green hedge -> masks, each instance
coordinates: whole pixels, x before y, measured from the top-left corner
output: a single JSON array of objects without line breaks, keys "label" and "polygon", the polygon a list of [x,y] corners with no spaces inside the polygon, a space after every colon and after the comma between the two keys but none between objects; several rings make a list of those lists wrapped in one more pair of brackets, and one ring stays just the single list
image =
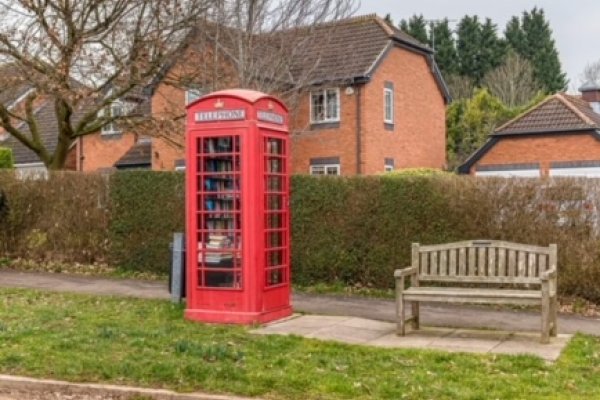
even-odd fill
[{"label": "green hedge", "polygon": [[[471,239],[495,239],[542,245],[559,244],[559,290],[564,295],[581,296],[600,303],[600,183],[596,180],[560,180],[554,181],[483,179],[450,176],[390,175],[350,178],[297,176],[292,177],[292,265],[293,281],[300,284],[337,283],[387,289],[393,286],[393,270],[409,265],[411,242],[430,244]],[[173,232],[184,231],[184,174],[133,171],[115,173],[107,177],[91,174],[52,174],[48,180],[17,180],[13,174],[0,174],[0,192],[4,191],[7,206],[0,231],[0,256],[72,262],[107,262],[131,270],[167,273],[170,264],[169,247]]]},{"label": "green hedge", "polygon": [[560,292],[564,295],[576,295],[600,302],[600,242],[598,220],[600,205],[600,184],[593,180],[562,180],[551,182],[532,180],[475,179],[462,177],[435,176],[425,177],[397,176],[342,178],[318,178],[299,176],[293,178],[292,213],[292,254],[293,280],[300,284],[335,283],[390,289],[393,285],[393,270],[410,265],[410,248],[412,242],[431,244],[472,239],[495,239],[542,245],[559,243]]},{"label": "green hedge", "polygon": [[94,263],[105,261],[108,247],[107,232],[110,218],[107,179],[100,175],[72,173],[53,173],[46,179],[18,179],[14,171],[0,171],[0,191],[3,195],[3,209],[0,213],[0,257],[25,258],[37,261],[45,261]]},{"label": "green hedge", "polygon": [[109,260],[114,264],[130,270],[164,273],[168,272],[170,263],[169,248],[173,232],[184,232],[185,198],[184,173],[141,171],[123,171],[112,174],[110,179],[111,219],[109,236],[110,248]]}]

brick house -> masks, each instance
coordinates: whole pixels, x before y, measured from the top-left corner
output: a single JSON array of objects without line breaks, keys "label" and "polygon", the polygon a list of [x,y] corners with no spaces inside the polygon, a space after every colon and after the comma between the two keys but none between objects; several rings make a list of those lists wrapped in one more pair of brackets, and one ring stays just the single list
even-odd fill
[{"label": "brick house", "polygon": [[333,38],[315,48],[308,48],[298,57],[307,64],[318,58],[313,53],[320,52],[320,64],[309,77],[310,89],[302,94],[292,122],[292,161],[294,173],[332,174],[352,175],[357,174],[373,174],[394,169],[413,167],[444,168],[446,163],[446,145],[445,110],[450,97],[446,86],[432,57],[432,51],[401,31],[390,26],[377,16],[363,16],[319,28],[313,34]]},{"label": "brick house", "polygon": [[560,93],[549,97],[536,106],[500,127],[492,134],[484,145],[473,154],[459,169],[459,173],[479,176],[526,177],[565,176],[577,176],[600,177],[600,87],[588,83],[581,88],[581,96]]},{"label": "brick house", "polygon": [[[445,168],[446,162],[446,143],[445,110],[450,98],[447,87],[434,61],[432,50],[373,14],[321,25],[309,31],[311,38],[298,48],[288,65],[290,80],[303,80],[302,90],[296,92],[291,106],[292,168],[294,173],[331,174],[342,175],[373,174],[400,168],[417,167]],[[184,150],[153,133],[147,135],[119,130],[117,124],[111,124],[98,133],[80,138],[73,149],[75,169],[82,171],[141,168],[156,170],[184,169]],[[129,107],[155,117],[173,110],[182,113],[185,105],[207,91],[201,85],[179,86],[166,83],[166,77],[191,64],[186,53],[185,62],[173,61],[147,87],[141,88],[133,98],[115,102],[108,112],[121,113]],[[222,82],[222,87],[236,86],[234,79]],[[282,82],[283,91],[291,84]],[[211,51],[205,47],[194,52]]]}]

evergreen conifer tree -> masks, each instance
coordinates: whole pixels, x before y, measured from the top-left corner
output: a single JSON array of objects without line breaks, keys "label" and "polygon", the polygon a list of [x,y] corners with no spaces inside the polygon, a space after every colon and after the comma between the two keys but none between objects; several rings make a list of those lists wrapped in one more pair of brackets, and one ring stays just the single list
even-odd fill
[{"label": "evergreen conifer tree", "polygon": [[400,23],[399,27],[403,31],[410,35],[414,38],[420,42],[424,44],[429,44],[429,40],[427,28],[427,23],[423,15],[413,15],[408,21],[403,19]]},{"label": "evergreen conifer tree", "polygon": [[481,54],[480,47],[482,26],[477,16],[470,16],[466,15],[458,24],[457,33],[457,53],[459,62],[458,73],[462,76],[473,78],[478,82],[483,76],[481,65]]},{"label": "evergreen conifer tree", "polygon": [[536,7],[530,12],[525,11],[522,16],[520,22],[515,16],[508,24],[505,33],[508,42],[515,51],[533,64],[535,78],[546,92],[551,93],[564,90],[568,82],[566,76],[562,69],[555,43],[549,23],[546,18],[543,10]]},{"label": "evergreen conifer tree", "polygon": [[455,40],[449,25],[448,19],[444,19],[444,20],[435,24],[431,30],[430,42],[435,51],[435,56],[437,64],[444,75],[454,74],[458,73],[458,59]]}]

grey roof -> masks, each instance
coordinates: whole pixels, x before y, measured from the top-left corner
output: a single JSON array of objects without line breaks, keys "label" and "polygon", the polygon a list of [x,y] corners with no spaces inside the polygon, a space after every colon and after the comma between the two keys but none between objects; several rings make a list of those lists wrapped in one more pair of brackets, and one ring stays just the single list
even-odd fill
[{"label": "grey roof", "polygon": [[[56,147],[58,139],[58,126],[52,102],[46,101],[35,113],[40,132],[41,141],[44,146],[49,152],[53,152]],[[37,155],[10,134],[7,139],[0,142],[0,146],[11,148],[15,159],[15,164],[19,164],[40,163],[41,161]],[[26,135],[30,135],[29,127],[24,122],[16,127]]]},{"label": "grey roof", "polygon": [[[329,82],[343,82],[357,80],[368,80],[387,51],[394,46],[400,46],[424,56],[432,70],[440,89],[447,101],[451,100],[448,89],[432,57],[433,51],[428,47],[404,32],[388,24],[374,13],[322,24],[311,27],[289,29],[255,36],[253,62],[258,66],[266,63],[264,69],[258,68],[257,70],[271,71],[273,60],[272,54],[286,55],[279,68],[287,68],[288,75],[282,74],[271,78],[282,80],[282,85],[292,85],[301,82],[303,86],[310,85],[317,85]],[[219,47],[226,49],[230,48],[235,53],[237,35],[233,29],[205,21],[202,26],[195,30],[186,40],[192,46],[201,43],[203,38],[213,42],[219,36]],[[174,59],[170,61],[156,77],[146,91],[150,94],[176,63]],[[224,31],[228,34],[216,34]]]},{"label": "grey roof", "polygon": [[118,169],[135,168],[146,168],[151,166],[152,162],[152,144],[150,140],[140,140],[130,148],[115,164]]},{"label": "grey roof", "polygon": [[537,133],[544,134],[550,132],[560,132],[587,129],[596,129],[600,128],[600,115],[594,112],[589,103],[585,101],[579,96],[568,95],[564,93],[560,93],[549,97],[544,101],[500,127],[493,134],[497,136],[520,134],[530,134]]},{"label": "grey roof", "polygon": [[28,92],[33,86],[29,83],[24,81],[20,78],[22,75],[15,64],[4,64],[0,66],[0,102],[6,106],[10,106],[13,102]]}]

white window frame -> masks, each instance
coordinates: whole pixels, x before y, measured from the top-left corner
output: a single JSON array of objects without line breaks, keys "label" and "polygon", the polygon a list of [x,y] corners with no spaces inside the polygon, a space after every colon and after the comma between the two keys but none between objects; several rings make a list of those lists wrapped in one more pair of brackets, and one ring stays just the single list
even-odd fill
[{"label": "white window frame", "polygon": [[[390,124],[394,124],[394,93],[393,89],[389,88],[384,88],[383,95],[383,113],[384,123]],[[387,114],[388,108],[388,94],[390,101],[389,107],[390,113],[389,119]]]},{"label": "white window frame", "polygon": [[387,172],[393,172],[395,169],[393,165],[391,165],[385,164],[384,167],[384,171]]},{"label": "white window frame", "polygon": [[[340,176],[341,174],[341,169],[340,164],[318,164],[316,165],[311,165],[310,168],[310,175],[319,176]],[[327,173],[329,168],[334,169],[335,169],[337,173],[335,174],[331,174]],[[320,170],[318,169],[322,169],[323,173],[316,173],[316,170]]]},{"label": "white window frame", "polygon": [[195,101],[204,95],[204,92],[199,88],[187,88],[185,92],[185,104],[186,106]]},{"label": "white window frame", "polygon": [[[310,120],[311,124],[316,124],[338,122],[340,121],[341,111],[341,105],[340,88],[326,88],[321,90],[310,91],[309,96],[309,106]],[[313,96],[322,94],[324,101],[324,114],[323,119],[315,120],[313,110]],[[337,102],[336,107],[336,116],[327,118],[327,92],[334,91]]]},{"label": "white window frame", "polygon": [[[101,110],[101,117],[106,116],[107,111],[108,109],[110,113],[109,118],[112,117],[114,108],[119,107],[120,109],[120,116],[126,115],[127,111],[127,106],[120,100],[115,100],[109,104],[105,109]],[[101,132],[102,135],[117,135],[123,133],[117,126],[116,121],[112,121],[102,127]]]}]

